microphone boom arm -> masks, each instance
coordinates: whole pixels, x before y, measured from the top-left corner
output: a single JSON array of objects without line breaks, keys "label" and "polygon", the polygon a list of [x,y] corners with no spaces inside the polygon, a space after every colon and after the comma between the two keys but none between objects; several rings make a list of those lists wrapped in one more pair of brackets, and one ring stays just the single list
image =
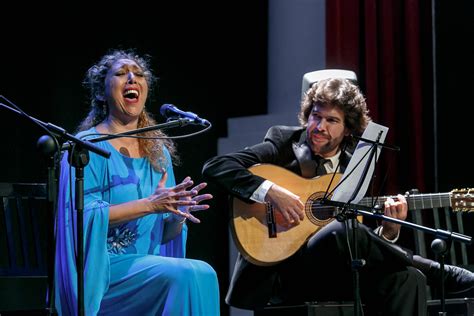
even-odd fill
[{"label": "microphone boom arm", "polygon": [[391,217],[383,215],[383,209],[380,207],[373,207],[362,205],[353,204],[325,199],[318,201],[324,205],[333,206],[339,208],[345,209],[349,209],[353,211],[357,214],[374,218],[395,223],[415,229],[423,231],[434,235],[438,238],[445,240],[452,239],[456,241],[468,244],[471,244],[472,240],[472,237],[458,233],[454,232],[447,231],[439,229],[434,229]]},{"label": "microphone boom arm", "polygon": [[[117,134],[112,135],[108,135],[95,138],[88,140],[88,142],[93,143],[104,141],[125,136],[137,134],[159,129],[166,129],[185,126],[191,123],[189,119],[178,118],[180,119],[168,121],[165,123],[155,125],[141,128],[132,130]],[[68,142],[63,145],[61,149],[65,150],[69,149],[72,145],[72,144]]]}]

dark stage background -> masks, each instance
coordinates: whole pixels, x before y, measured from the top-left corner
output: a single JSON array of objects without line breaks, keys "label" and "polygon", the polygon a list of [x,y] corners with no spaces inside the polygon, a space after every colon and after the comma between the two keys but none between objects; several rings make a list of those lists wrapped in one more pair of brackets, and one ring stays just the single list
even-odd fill
[{"label": "dark stage background", "polygon": [[[202,178],[200,172],[204,161],[217,154],[217,138],[226,136],[226,118],[266,113],[267,51],[267,1],[247,1],[219,6],[165,6],[158,4],[159,9],[124,7],[116,12],[96,13],[93,8],[56,9],[62,13],[39,13],[34,8],[15,13],[12,21],[3,25],[0,53],[1,59],[0,94],[8,98],[33,117],[62,127],[72,133],[88,110],[87,97],[81,85],[86,70],[111,48],[137,48],[138,52],[151,55],[154,72],[160,79],[151,111],[161,123],[159,108],[164,103],[171,103],[183,110],[192,111],[212,122],[213,128],[207,133],[177,142],[183,165],[176,168],[177,181],[190,174],[197,182]],[[470,41],[473,37],[474,5],[467,1],[454,4],[442,4],[438,14],[437,46],[439,174],[439,190],[444,191],[459,187],[472,186],[474,173],[469,152],[473,110],[471,92],[473,86],[474,54]],[[0,130],[2,134],[0,182],[46,182],[46,161],[36,149],[36,141],[45,132],[24,118],[1,107],[0,112]],[[189,225],[188,257],[206,260],[217,270],[221,284],[221,296],[224,297],[228,282],[228,237],[227,212],[218,206],[225,205],[225,197],[216,197],[210,210],[198,215],[202,223]],[[222,313],[227,314],[227,308],[222,301]]]},{"label": "dark stage background", "polygon": [[[213,127],[209,132],[187,139],[176,141],[183,164],[175,168],[177,182],[189,174],[197,182],[201,182],[201,169],[205,160],[217,154],[217,138],[226,135],[226,118],[266,113],[266,30],[267,26],[266,1],[247,2],[229,7],[181,6],[158,5],[158,9],[141,8],[137,13],[127,6],[115,12],[97,13],[79,8],[65,10],[60,14],[34,12],[29,14],[22,11],[16,15],[16,20],[3,35],[1,48],[2,74],[0,81],[0,94],[8,98],[30,115],[45,122],[51,122],[73,133],[77,125],[88,111],[87,95],[81,84],[87,69],[111,48],[136,48],[138,52],[151,55],[154,72],[160,78],[151,110],[158,122],[165,122],[158,112],[163,103],[171,103],[183,110],[194,112],[213,123]],[[3,141],[1,160],[0,182],[45,182],[47,178],[47,162],[36,149],[36,141],[45,132],[25,118],[2,108],[0,112],[2,137]],[[227,213],[216,207],[219,197],[211,205],[211,210],[196,215],[202,220],[200,225],[189,223],[188,257],[205,260],[217,270],[221,286],[223,299],[228,282],[228,236]],[[178,134],[195,129],[168,131]],[[227,306],[222,302],[223,314],[227,313]]]}]

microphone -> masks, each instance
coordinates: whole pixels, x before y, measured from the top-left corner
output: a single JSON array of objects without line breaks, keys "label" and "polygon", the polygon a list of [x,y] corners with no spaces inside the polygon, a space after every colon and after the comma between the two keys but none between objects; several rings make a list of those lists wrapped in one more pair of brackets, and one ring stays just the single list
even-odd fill
[{"label": "microphone", "polygon": [[160,114],[166,118],[174,117],[178,117],[187,119],[193,123],[205,126],[209,126],[211,124],[208,120],[201,118],[196,114],[192,112],[186,112],[179,109],[173,105],[171,104],[163,104],[160,109]]}]

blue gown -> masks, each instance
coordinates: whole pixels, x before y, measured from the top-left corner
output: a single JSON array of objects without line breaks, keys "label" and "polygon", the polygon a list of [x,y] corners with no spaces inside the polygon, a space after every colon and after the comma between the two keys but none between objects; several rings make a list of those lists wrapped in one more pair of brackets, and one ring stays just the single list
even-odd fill
[{"label": "blue gown", "polygon": [[[121,155],[110,143],[106,141],[95,144],[111,152],[111,157],[106,159],[91,152],[89,164],[84,169],[84,299],[85,315],[219,315],[219,293],[216,273],[210,265],[202,261],[185,258],[187,227],[183,225],[182,233],[167,243],[162,243],[165,214],[152,214],[109,228],[109,205],[118,204],[143,198],[149,196],[157,186],[163,174],[154,170],[146,158],[131,158]],[[56,229],[55,296],[56,307],[59,315],[77,315],[77,273],[75,260],[76,252],[76,221],[74,203],[75,169],[69,167],[66,152],[61,163],[60,183]],[[175,186],[175,181],[169,152],[165,150],[168,176],[166,186]],[[81,133],[77,136],[98,132],[94,128]]]}]

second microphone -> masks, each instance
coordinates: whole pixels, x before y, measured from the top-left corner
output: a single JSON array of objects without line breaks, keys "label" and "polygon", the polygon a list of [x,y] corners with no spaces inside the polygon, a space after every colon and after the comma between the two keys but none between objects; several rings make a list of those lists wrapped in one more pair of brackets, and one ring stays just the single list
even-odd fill
[{"label": "second microphone", "polygon": [[160,109],[160,114],[166,118],[171,118],[176,117],[188,119],[191,123],[197,124],[205,126],[209,126],[211,124],[208,120],[201,118],[196,114],[192,112],[186,112],[179,109],[173,105],[171,104],[163,104]]}]

